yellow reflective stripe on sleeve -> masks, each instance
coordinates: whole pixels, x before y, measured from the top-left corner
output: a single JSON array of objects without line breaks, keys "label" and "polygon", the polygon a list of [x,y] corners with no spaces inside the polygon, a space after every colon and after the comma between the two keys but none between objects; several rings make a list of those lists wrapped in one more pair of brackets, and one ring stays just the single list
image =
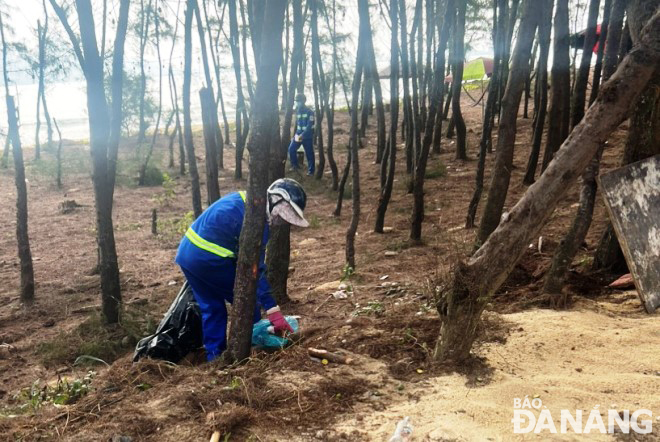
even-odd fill
[{"label": "yellow reflective stripe on sleeve", "polygon": [[239,191],[239,193],[244,203],[246,202],[246,191]]},{"label": "yellow reflective stripe on sleeve", "polygon": [[189,228],[185,235],[194,245],[204,250],[217,255],[223,258],[234,258],[235,254],[230,250],[205,240],[198,235],[192,228]]}]

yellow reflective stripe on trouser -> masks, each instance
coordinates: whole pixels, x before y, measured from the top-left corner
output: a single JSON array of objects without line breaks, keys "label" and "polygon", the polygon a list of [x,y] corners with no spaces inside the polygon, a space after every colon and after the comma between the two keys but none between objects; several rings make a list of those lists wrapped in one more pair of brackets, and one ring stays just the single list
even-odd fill
[{"label": "yellow reflective stripe on trouser", "polygon": [[[235,256],[234,252],[226,248],[220,246],[216,244],[210,242],[204,239],[195,232],[192,227],[187,230],[185,235],[195,246],[224,258],[234,258]],[[245,204],[246,198],[246,191],[240,191],[239,194]]]}]

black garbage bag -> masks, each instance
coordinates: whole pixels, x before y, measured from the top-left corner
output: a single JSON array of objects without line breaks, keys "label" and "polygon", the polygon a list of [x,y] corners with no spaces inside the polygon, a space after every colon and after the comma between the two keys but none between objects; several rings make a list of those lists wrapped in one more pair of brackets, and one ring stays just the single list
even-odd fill
[{"label": "black garbage bag", "polygon": [[178,294],[160,323],[155,333],[140,340],[137,345],[134,354],[133,361],[136,362],[140,359],[145,357],[164,360],[177,363],[189,353],[202,347],[202,325],[200,308],[194,298],[190,285],[185,281]]}]

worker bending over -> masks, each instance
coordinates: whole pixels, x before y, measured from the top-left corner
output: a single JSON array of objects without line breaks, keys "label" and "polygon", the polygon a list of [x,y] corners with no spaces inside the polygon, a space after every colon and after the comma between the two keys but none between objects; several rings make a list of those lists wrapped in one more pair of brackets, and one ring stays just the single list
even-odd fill
[{"label": "worker bending over", "polygon": [[[181,268],[191,287],[202,314],[203,342],[209,362],[219,355],[226,349],[227,317],[225,302],[232,303],[240,234],[242,228],[245,211],[246,192],[238,192],[229,194],[212,204],[196,219],[186,233],[179,246],[175,261]],[[265,259],[265,249],[269,235],[269,225],[288,223],[295,226],[305,227],[309,225],[303,214],[306,203],[306,195],[301,185],[293,179],[277,179],[267,190],[267,220],[262,239],[262,250],[259,262],[259,279],[257,285],[257,302],[254,313],[254,323],[261,319],[260,307],[264,309],[276,332],[293,332],[272,296],[266,273]]]}]

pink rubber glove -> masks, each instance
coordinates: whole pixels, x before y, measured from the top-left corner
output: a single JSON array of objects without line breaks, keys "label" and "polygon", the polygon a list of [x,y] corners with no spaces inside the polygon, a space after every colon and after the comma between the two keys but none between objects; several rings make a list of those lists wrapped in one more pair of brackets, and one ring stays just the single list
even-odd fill
[{"label": "pink rubber glove", "polygon": [[282,334],[285,332],[294,333],[294,331],[288,323],[280,312],[279,307],[275,307],[267,312],[267,317],[268,319],[274,327],[275,334]]}]

